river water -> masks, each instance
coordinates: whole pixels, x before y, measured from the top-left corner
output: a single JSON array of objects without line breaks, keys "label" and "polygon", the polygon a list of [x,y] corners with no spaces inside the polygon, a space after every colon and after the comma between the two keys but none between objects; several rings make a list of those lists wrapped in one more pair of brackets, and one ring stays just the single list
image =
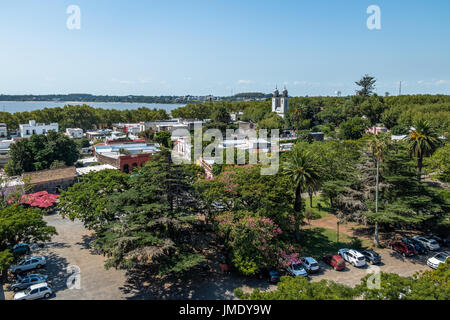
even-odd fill
[{"label": "river water", "polygon": [[10,112],[11,113],[18,112],[31,111],[46,108],[62,107],[67,104],[76,105],[80,105],[85,104],[91,106],[95,108],[114,109],[120,110],[131,109],[137,109],[141,107],[147,107],[151,109],[163,109],[169,112],[174,109],[180,107],[184,106],[184,104],[165,104],[133,103],[121,103],[99,102],[73,102],[51,101],[32,101],[28,102],[18,101],[0,101],[0,111]]}]

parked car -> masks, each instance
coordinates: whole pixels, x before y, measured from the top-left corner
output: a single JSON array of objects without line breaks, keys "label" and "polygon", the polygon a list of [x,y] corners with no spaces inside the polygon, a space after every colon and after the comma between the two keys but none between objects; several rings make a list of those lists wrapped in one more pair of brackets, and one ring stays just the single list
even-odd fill
[{"label": "parked car", "polygon": [[13,253],[17,255],[20,255],[29,254],[31,250],[29,245],[26,243],[20,243],[22,244],[18,244],[14,246],[13,247]]},{"label": "parked car", "polygon": [[11,289],[15,291],[23,290],[33,285],[45,282],[48,278],[48,276],[39,274],[29,274],[29,275],[22,277],[15,283],[11,285]]},{"label": "parked car", "polygon": [[418,241],[429,250],[433,251],[441,249],[437,241],[433,239],[429,239],[425,237],[421,236],[415,236],[412,238]]},{"label": "parked car", "polygon": [[36,256],[27,258],[20,260],[16,265],[12,265],[9,270],[13,273],[21,273],[25,271],[32,270],[38,268],[44,267],[46,265],[46,261],[45,257],[41,256]]},{"label": "parked car", "polygon": [[379,264],[381,261],[381,257],[379,254],[372,250],[365,250],[361,252],[365,258],[366,262],[370,263],[371,264]]},{"label": "parked car", "polygon": [[314,273],[319,271],[320,269],[320,267],[318,263],[314,258],[310,257],[303,257],[301,258],[300,258],[306,271],[309,273]]},{"label": "parked car", "polygon": [[343,248],[338,251],[338,253],[343,259],[351,264],[356,267],[361,267],[367,264],[364,256],[359,252],[358,251],[353,249]]},{"label": "parked car", "polygon": [[444,244],[442,245],[446,246],[450,246],[450,236],[442,236],[443,242]]},{"label": "parked car", "polygon": [[430,234],[425,237],[428,239],[435,240],[440,246],[444,246],[448,245],[448,237],[440,236],[434,234]]},{"label": "parked car", "polygon": [[52,295],[52,291],[49,285],[45,282],[39,284],[33,285],[26,289],[27,290],[21,291],[19,292],[14,295],[14,300],[33,300],[43,298],[48,298]]},{"label": "parked car", "polygon": [[264,267],[265,268],[261,268],[259,272],[259,278],[262,279],[264,278],[268,280],[269,282],[276,283],[280,281],[280,277],[281,277],[280,273],[274,268],[270,268]]},{"label": "parked car", "polygon": [[424,254],[428,253],[428,249],[420,242],[414,239],[410,238],[403,238],[402,241],[406,244],[412,245],[419,254]]},{"label": "parked car", "polygon": [[432,257],[427,260],[427,265],[432,268],[435,269],[437,269],[438,268],[440,264],[444,264],[450,258],[450,254],[446,252],[441,252]]},{"label": "parked car", "polygon": [[295,277],[299,276],[308,277],[308,274],[303,265],[301,261],[295,261],[297,262],[293,262],[288,266],[286,268],[287,272],[291,275],[295,276]]},{"label": "parked car", "polygon": [[417,254],[417,252],[413,246],[405,243],[401,241],[394,241],[389,244],[389,245],[391,249],[401,254],[405,257],[408,256],[413,256]]},{"label": "parked car", "polygon": [[334,268],[336,271],[340,271],[345,269],[346,265],[345,264],[345,260],[339,255],[335,255],[326,255],[323,257],[323,261],[327,264]]}]

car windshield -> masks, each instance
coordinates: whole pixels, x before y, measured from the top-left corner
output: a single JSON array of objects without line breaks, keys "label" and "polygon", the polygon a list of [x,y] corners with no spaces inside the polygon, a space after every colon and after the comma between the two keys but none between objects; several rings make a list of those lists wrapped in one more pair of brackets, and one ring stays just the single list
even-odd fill
[{"label": "car windshield", "polygon": [[443,256],[445,255],[439,254],[435,256],[436,259],[442,262],[445,262],[445,258],[447,257]]},{"label": "car windshield", "polygon": [[292,266],[293,270],[298,271],[299,271],[303,270],[303,266],[299,263],[297,264],[295,264]]},{"label": "car windshield", "polygon": [[365,260],[365,258],[361,256],[357,258],[360,262],[361,261]]},{"label": "car windshield", "polygon": [[25,262],[25,260],[22,260],[18,262],[18,265],[23,265]]},{"label": "car windshield", "polygon": [[317,263],[313,263],[312,262],[311,267],[316,267],[319,265]]},{"label": "car windshield", "polygon": [[438,243],[434,240],[429,240],[430,243],[434,245]]},{"label": "car windshield", "polygon": [[31,291],[31,288],[26,288],[28,289],[24,290],[24,292],[27,296]]}]

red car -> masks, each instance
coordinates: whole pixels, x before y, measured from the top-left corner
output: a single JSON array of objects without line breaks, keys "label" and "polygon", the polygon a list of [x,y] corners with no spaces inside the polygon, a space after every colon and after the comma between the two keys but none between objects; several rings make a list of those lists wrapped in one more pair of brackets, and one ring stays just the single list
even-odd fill
[{"label": "red car", "polygon": [[327,264],[334,268],[336,271],[340,271],[345,269],[346,265],[345,264],[345,260],[339,255],[326,255],[323,257],[323,261]]},{"label": "red car", "polygon": [[394,241],[390,243],[390,248],[395,251],[396,251],[404,256],[404,257],[409,256],[413,256],[417,254],[417,252],[414,247],[401,241]]}]

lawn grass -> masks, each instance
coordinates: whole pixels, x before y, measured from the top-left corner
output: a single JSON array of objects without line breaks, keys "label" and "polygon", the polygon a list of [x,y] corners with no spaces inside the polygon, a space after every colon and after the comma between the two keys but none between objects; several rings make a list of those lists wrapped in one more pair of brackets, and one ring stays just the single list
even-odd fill
[{"label": "lawn grass", "polygon": [[364,247],[371,247],[371,242],[367,240],[349,236],[342,233],[339,234],[339,242],[337,242],[337,231],[332,229],[322,228],[315,227],[317,228],[303,229],[301,230],[302,235],[299,244],[303,250],[302,255],[306,256],[310,256],[320,261],[325,254],[337,254],[338,250],[342,248],[360,249]]},{"label": "lawn grass", "polygon": [[[305,198],[304,199],[306,205],[305,208],[306,210],[311,209],[313,213],[312,218],[312,220],[316,220],[319,219],[324,218],[333,213],[335,212],[330,208],[329,204],[320,196],[318,194],[317,196],[313,196],[312,203],[312,208],[310,205],[310,201],[309,197]],[[321,207],[320,211],[319,209],[319,203]]]}]

